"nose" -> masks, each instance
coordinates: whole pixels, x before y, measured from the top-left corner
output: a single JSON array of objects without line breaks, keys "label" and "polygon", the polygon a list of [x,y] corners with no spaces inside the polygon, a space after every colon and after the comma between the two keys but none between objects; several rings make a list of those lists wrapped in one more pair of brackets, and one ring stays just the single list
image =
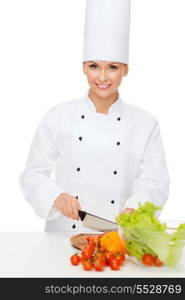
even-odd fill
[{"label": "nose", "polygon": [[100,71],[99,77],[100,81],[104,82],[107,78],[107,76],[106,69],[102,68]]}]

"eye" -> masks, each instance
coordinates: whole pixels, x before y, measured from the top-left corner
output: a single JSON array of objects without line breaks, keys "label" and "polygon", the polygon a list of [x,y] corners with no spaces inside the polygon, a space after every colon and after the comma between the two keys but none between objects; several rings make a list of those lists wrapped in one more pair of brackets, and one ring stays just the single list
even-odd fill
[{"label": "eye", "polygon": [[119,68],[117,66],[113,65],[111,65],[110,68],[112,70],[117,70]]},{"label": "eye", "polygon": [[94,69],[98,68],[97,67],[97,65],[96,64],[93,64],[89,65],[89,68]]}]

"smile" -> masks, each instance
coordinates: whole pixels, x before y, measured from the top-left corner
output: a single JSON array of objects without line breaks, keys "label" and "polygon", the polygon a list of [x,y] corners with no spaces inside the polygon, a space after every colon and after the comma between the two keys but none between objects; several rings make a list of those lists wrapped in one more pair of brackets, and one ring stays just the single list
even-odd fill
[{"label": "smile", "polygon": [[97,87],[102,90],[106,90],[112,85],[110,84],[96,84]]}]

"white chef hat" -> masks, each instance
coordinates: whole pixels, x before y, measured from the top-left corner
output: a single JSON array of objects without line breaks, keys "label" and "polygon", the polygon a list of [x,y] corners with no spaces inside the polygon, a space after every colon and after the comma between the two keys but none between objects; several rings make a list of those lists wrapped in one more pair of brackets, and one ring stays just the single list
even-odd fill
[{"label": "white chef hat", "polygon": [[96,60],[101,61],[109,61],[120,62],[128,64],[129,56],[129,42],[130,20],[130,0],[87,0],[86,12],[84,44],[83,57],[83,62],[88,61],[92,61]]}]

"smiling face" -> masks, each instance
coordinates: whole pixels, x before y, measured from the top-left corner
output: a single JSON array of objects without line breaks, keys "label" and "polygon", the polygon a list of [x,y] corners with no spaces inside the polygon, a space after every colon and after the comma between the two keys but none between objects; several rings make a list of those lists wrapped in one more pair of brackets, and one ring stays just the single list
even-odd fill
[{"label": "smiling face", "polygon": [[106,98],[110,97],[114,94],[117,93],[118,88],[122,82],[122,78],[127,75],[128,71],[128,65],[122,63],[103,61],[89,61],[83,63],[83,70],[87,77],[87,80],[91,89],[91,92],[99,98]]}]

